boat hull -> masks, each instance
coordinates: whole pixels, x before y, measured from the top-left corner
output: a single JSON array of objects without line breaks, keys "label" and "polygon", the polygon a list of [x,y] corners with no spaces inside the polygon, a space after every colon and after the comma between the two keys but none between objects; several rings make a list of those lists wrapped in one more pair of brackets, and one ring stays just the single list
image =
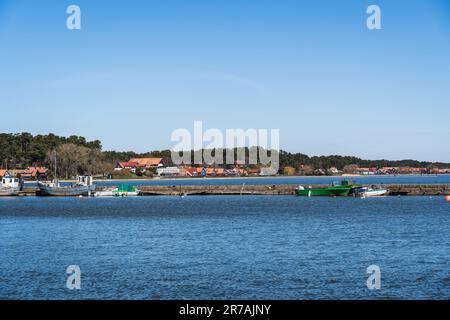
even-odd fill
[{"label": "boat hull", "polygon": [[382,197],[387,195],[388,191],[386,190],[370,190],[362,193],[362,197]]},{"label": "boat hull", "polygon": [[125,185],[121,185],[114,191],[114,195],[116,196],[123,197],[134,196],[138,196],[140,192],[135,186]]},{"label": "boat hull", "polygon": [[126,197],[139,196],[139,191],[130,191],[132,192],[125,191],[119,192],[121,191],[113,190],[107,190],[105,191],[99,191],[94,194],[97,197]]},{"label": "boat hull", "polygon": [[60,187],[52,187],[38,182],[39,191],[39,195],[44,196],[56,196],[67,197],[84,196],[88,196],[92,194],[95,190],[96,186],[95,185],[87,186],[82,186]]},{"label": "boat hull", "polygon": [[20,188],[0,188],[0,197],[7,197],[18,196],[20,191]]},{"label": "boat hull", "polygon": [[139,192],[117,192],[113,195],[115,196],[120,197],[128,197],[139,196]]},{"label": "boat hull", "polygon": [[327,188],[312,188],[300,189],[296,190],[297,195],[300,196],[348,196],[352,188],[350,187],[329,187]]}]

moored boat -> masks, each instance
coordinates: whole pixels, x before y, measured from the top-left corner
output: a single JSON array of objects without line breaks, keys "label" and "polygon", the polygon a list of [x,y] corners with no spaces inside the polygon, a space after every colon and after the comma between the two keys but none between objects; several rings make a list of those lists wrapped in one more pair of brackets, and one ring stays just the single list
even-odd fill
[{"label": "moored boat", "polygon": [[114,191],[114,195],[116,196],[123,197],[134,196],[138,196],[140,192],[137,187],[129,185],[123,184],[122,184]]},{"label": "moored boat", "polygon": [[100,191],[96,191],[95,194],[96,197],[121,197],[138,196],[140,192],[137,187],[124,184],[123,184],[118,187],[105,189]]},{"label": "moored boat", "polygon": [[348,196],[350,193],[356,186],[352,184],[347,181],[343,181],[339,184],[334,184],[328,187],[320,188],[307,187],[307,188],[301,186],[296,189],[296,195],[301,196],[309,196],[307,197],[316,196]]},{"label": "moored boat", "polygon": [[93,184],[93,180],[92,176],[79,176],[78,180],[75,184],[67,185],[62,185],[58,180],[49,183],[38,182],[39,195],[44,196],[90,196],[96,188],[95,184]]},{"label": "moored boat", "polygon": [[380,197],[385,196],[388,194],[388,190],[384,188],[377,186],[373,186],[369,187],[365,187],[357,188],[355,191],[355,195],[359,197],[365,198],[370,197]]},{"label": "moored boat", "polygon": [[0,196],[18,196],[21,189],[21,186],[20,179],[7,175],[7,176],[3,177],[1,181],[0,188]]}]

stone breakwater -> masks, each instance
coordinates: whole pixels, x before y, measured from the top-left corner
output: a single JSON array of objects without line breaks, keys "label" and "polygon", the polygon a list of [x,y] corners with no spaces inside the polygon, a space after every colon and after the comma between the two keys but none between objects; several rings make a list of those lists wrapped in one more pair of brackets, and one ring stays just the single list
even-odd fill
[{"label": "stone breakwater", "polygon": [[[224,185],[219,185],[215,186],[144,186],[139,188],[141,191],[142,195],[171,195],[175,196],[184,195],[295,195],[295,191],[296,185]],[[450,185],[446,184],[444,185],[385,185],[389,192],[389,195],[395,196],[399,195],[408,196],[422,196],[445,195],[450,194]],[[327,187],[325,185],[314,185],[311,187],[318,188]]]},{"label": "stone breakwater", "polygon": [[[295,189],[298,185],[188,185],[184,186],[137,186],[143,196],[156,196],[160,195],[171,196],[194,195],[295,195]],[[412,184],[410,185],[402,184],[383,185],[389,191],[389,195],[394,196],[429,196],[450,195],[450,184]],[[33,196],[37,194],[37,189],[33,188],[27,188],[21,192],[21,196]],[[322,188],[327,187],[327,185],[312,185],[313,188]],[[97,190],[98,191],[112,188],[98,187]]]}]

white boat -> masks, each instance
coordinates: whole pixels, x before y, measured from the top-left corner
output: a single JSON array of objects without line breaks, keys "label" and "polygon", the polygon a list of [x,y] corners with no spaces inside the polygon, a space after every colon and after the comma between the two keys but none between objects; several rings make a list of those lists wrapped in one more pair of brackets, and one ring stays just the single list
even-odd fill
[{"label": "white boat", "polygon": [[134,186],[125,185],[121,185],[118,187],[110,188],[95,192],[95,196],[98,197],[128,197],[137,196],[140,194],[140,190]]},{"label": "white boat", "polygon": [[364,187],[360,188],[356,191],[356,195],[363,198],[372,197],[380,197],[385,196],[388,194],[388,190],[381,187],[377,187],[373,186],[371,187]]},{"label": "white boat", "polygon": [[113,197],[114,195],[114,191],[118,189],[116,188],[110,188],[106,189],[100,190],[95,191],[94,196],[97,197]]},{"label": "white boat", "polygon": [[19,179],[8,175],[2,178],[0,186],[0,196],[18,196],[21,189],[21,184]]}]

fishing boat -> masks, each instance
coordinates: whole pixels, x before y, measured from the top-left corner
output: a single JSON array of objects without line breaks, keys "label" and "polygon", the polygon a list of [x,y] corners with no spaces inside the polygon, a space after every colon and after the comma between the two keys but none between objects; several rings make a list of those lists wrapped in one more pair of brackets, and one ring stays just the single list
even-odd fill
[{"label": "fishing boat", "polygon": [[301,196],[309,196],[307,197],[316,196],[348,196],[353,189],[357,187],[357,186],[347,181],[343,181],[337,185],[337,183],[325,188],[319,188],[307,187],[299,186],[296,190],[296,195]]},{"label": "fishing boat", "polygon": [[87,175],[83,176],[79,176],[76,183],[72,184],[66,185],[61,184],[58,180],[54,180],[53,182],[49,183],[38,182],[39,195],[44,196],[91,196],[95,190],[96,186],[93,182],[92,176]]},{"label": "fishing boat", "polygon": [[355,195],[362,198],[373,197],[380,197],[385,196],[388,194],[388,190],[379,186],[373,186],[369,187],[361,187],[356,189],[355,191]]},{"label": "fishing boat", "polygon": [[91,196],[95,190],[96,186],[93,182],[93,177],[89,175],[78,176],[77,182],[73,184],[61,184],[57,178],[57,160],[56,153],[55,151],[54,160],[54,179],[51,183],[46,183],[39,181],[37,182],[38,188],[38,195],[43,196]]},{"label": "fishing boat", "polygon": [[2,178],[0,186],[0,196],[18,196],[21,189],[21,184],[20,179],[7,175]]}]

